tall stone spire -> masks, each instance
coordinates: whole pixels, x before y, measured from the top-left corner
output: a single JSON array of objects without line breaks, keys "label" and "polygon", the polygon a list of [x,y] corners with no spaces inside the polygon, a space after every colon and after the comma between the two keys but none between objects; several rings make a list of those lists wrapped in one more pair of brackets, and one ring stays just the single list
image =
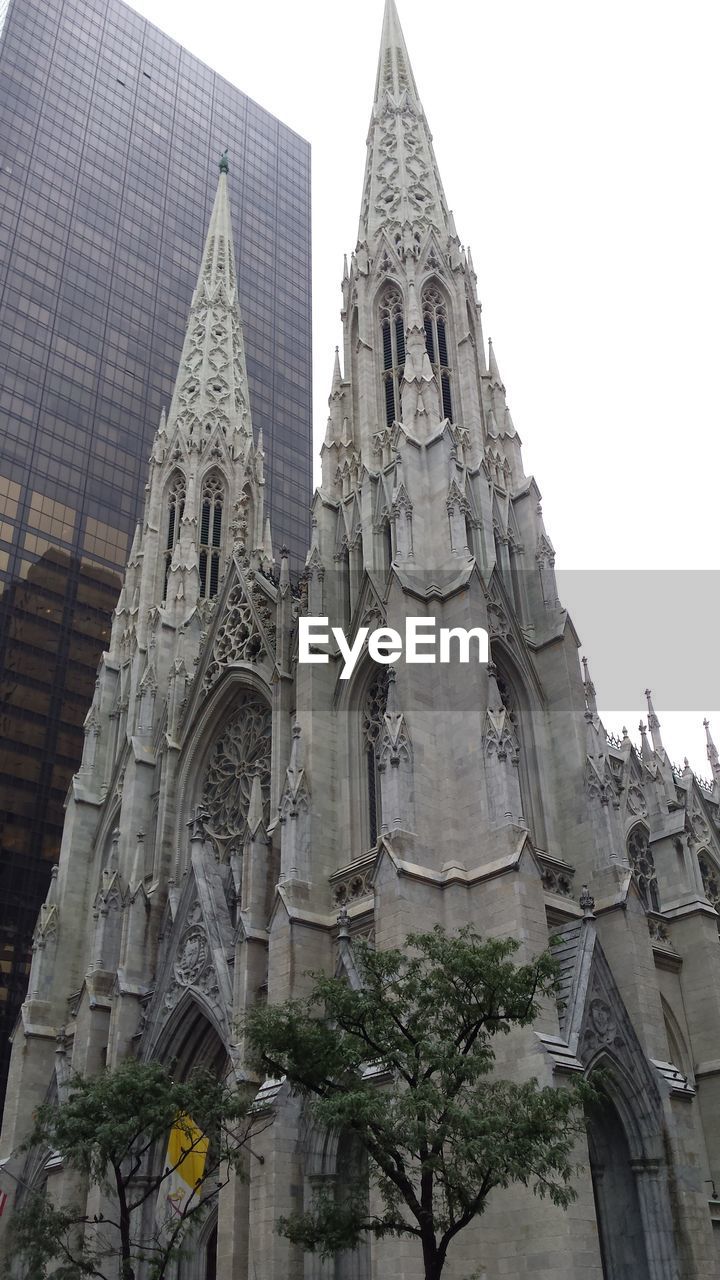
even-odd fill
[{"label": "tall stone spire", "polygon": [[235,458],[252,442],[252,428],[240,310],[237,288],[228,188],[227,162],[221,166],[215,199],[207,235],[173,396],[163,437],[171,448],[178,434],[187,449],[202,452],[216,435],[222,435]]},{"label": "tall stone spire", "polygon": [[217,599],[224,571],[235,545],[235,529],[242,525],[242,544],[258,564],[267,560],[271,541],[264,516],[262,432],[254,442],[235,263],[228,188],[228,158],[222,155],[217,186],[169,412],[163,411],[152,449],[143,523],[133,547],[126,588],[116,614],[110,648],[114,660],[131,651],[131,632],[135,629],[141,649],[146,646],[148,622],[153,610],[160,608],[177,629],[186,624],[197,605]]},{"label": "tall stone spire", "polygon": [[375,94],[369,134],[364,188],[358,235],[359,245],[371,244],[384,228],[399,238],[421,225],[434,227],[440,234],[455,237],[452,216],[448,210],[432,146],[432,139],[419,98],[394,0],[386,0]]}]

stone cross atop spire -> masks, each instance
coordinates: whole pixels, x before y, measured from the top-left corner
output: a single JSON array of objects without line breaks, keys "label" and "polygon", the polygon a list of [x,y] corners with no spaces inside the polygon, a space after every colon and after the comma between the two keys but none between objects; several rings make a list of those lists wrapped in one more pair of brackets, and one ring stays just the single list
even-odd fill
[{"label": "stone cross atop spire", "polygon": [[394,0],[386,0],[375,94],[369,134],[364,188],[358,235],[359,244],[371,245],[382,230],[387,229],[399,242],[431,226],[444,237],[455,238],[452,216],[448,210],[432,146],[432,139],[419,98]]},{"label": "stone cross atop spire", "polygon": [[228,188],[227,168],[221,164],[217,190],[204,248],[197,284],[192,300],[189,320],[174,392],[163,439],[171,445],[179,433],[186,448],[201,453],[220,434],[236,458],[253,438],[242,328],[237,288]]}]

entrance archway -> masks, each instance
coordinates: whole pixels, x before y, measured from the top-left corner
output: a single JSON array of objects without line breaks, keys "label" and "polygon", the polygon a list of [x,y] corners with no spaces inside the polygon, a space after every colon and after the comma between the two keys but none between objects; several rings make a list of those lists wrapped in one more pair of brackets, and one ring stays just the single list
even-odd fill
[{"label": "entrance archway", "polygon": [[586,1117],[592,1181],[600,1240],[604,1280],[651,1280],[642,1214],[635,1170],[624,1128],[616,1108],[607,1094],[601,1093],[598,1103]]},{"label": "entrance archway", "polygon": [[[217,1030],[192,993],[187,992],[175,1009],[155,1047],[153,1055],[170,1064],[176,1079],[185,1080],[196,1068],[203,1068],[221,1080],[225,1074],[228,1062],[227,1049]],[[217,1280],[218,1232],[217,1204],[214,1204],[189,1244],[187,1252],[177,1265],[175,1280]],[[165,1152],[159,1148],[155,1153],[154,1161],[162,1161]]]}]

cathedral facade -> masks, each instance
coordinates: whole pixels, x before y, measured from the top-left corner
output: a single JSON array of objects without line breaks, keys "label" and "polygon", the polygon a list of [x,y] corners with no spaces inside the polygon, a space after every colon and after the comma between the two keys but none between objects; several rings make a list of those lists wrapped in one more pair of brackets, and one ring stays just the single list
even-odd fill
[{"label": "cathedral facade", "polygon": [[[525,470],[496,355],[484,342],[473,262],[460,241],[446,199],[393,0],[386,2],[357,245],[342,279],[344,346],[336,357],[306,571],[296,585],[284,549],[275,553],[263,506],[266,453],[252,426],[224,158],[172,402],[159,424],[150,461],[144,518],[137,531],[85,728],[84,758],[69,793],[61,856],[36,927],[29,989],[15,1033],[2,1140],[0,1184],[48,1186],[61,1198],[71,1175],[48,1153],[14,1156],[39,1102],[57,1096],[71,1070],[92,1073],[132,1055],[246,1075],[242,1013],[259,999],[278,1001],[307,991],[309,969],[352,973],[353,939],[370,936],[378,948],[401,945],[408,931],[471,923],[483,934],[516,937],[526,958],[553,944],[561,968],[562,998],[500,1047],[499,1070],[557,1086],[601,1068],[611,1110],[581,1144],[576,1203],[564,1212],[519,1187],[493,1193],[485,1215],[457,1239],[448,1255],[447,1276],[557,1280],[707,1280],[720,1274],[720,758],[708,731],[709,783],[672,768],[650,696],[641,749],[606,732],[570,617],[560,602],[538,486]],[[417,1280],[423,1265],[417,1242],[385,1240],[327,1262],[300,1251],[274,1230],[277,1217],[307,1204],[318,1181],[353,1177],[351,1154],[339,1136],[320,1133],[282,1081],[258,1081],[257,1105],[267,1118],[245,1178],[231,1181],[181,1272],[182,1280]],[[327,662],[298,663],[298,618],[325,617],[351,640],[361,626],[404,629],[407,617],[489,632],[490,663],[377,665],[365,657],[345,682],[337,644],[327,643]]]}]

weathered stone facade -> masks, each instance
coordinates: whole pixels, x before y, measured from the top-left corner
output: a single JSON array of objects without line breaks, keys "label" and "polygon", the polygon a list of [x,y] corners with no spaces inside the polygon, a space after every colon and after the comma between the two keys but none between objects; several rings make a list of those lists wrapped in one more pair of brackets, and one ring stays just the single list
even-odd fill
[{"label": "weathered stone facade", "polygon": [[[30,990],[16,1031],[2,1142],[6,1159],[23,1138],[36,1103],[61,1088],[69,1067],[90,1072],[133,1053],[244,1073],[239,1018],[250,1003],[302,993],[313,967],[353,971],[352,938],[372,935],[378,947],[400,944],[409,930],[472,922],[484,933],[515,936],[528,957],[553,941],[562,969],[562,1000],[501,1046],[501,1070],[555,1084],[602,1065],[614,1111],[579,1150],[578,1200],[566,1213],[518,1188],[492,1195],[487,1214],[452,1246],[447,1275],[568,1280],[706,1280],[719,1274],[720,1184],[720,759],[708,731],[711,783],[671,767],[651,700],[642,750],[606,734],[570,619],[556,596],[553,547],[545,530],[537,485],[525,472],[496,357],[485,350],[475,274],[448,209],[393,0],[387,0],[357,247],[343,277],[344,352],[336,359],[306,573],[296,591],[283,552],[277,568],[263,513],[263,446],[253,437],[224,174],[220,179],[173,401],[152,449],[144,523],[138,530],[86,727],[86,752],[69,796],[61,860],[36,929]],[[269,1118],[244,1181],[229,1185],[182,1277],[205,1277],[213,1254],[221,1280],[418,1278],[422,1259],[413,1242],[386,1241],[328,1263],[301,1254],[273,1229],[277,1216],[301,1205],[319,1179],[343,1181],[353,1163],[341,1137],[318,1133],[282,1083],[265,1081],[258,1097]],[[352,637],[361,625],[403,628],[406,616],[435,618],[439,627],[486,627],[491,639],[491,664],[360,666],[346,683],[334,645],[327,664],[298,665],[296,630],[299,613],[325,616]],[[67,1171],[38,1157],[8,1161],[3,1175],[65,1187]]]}]

